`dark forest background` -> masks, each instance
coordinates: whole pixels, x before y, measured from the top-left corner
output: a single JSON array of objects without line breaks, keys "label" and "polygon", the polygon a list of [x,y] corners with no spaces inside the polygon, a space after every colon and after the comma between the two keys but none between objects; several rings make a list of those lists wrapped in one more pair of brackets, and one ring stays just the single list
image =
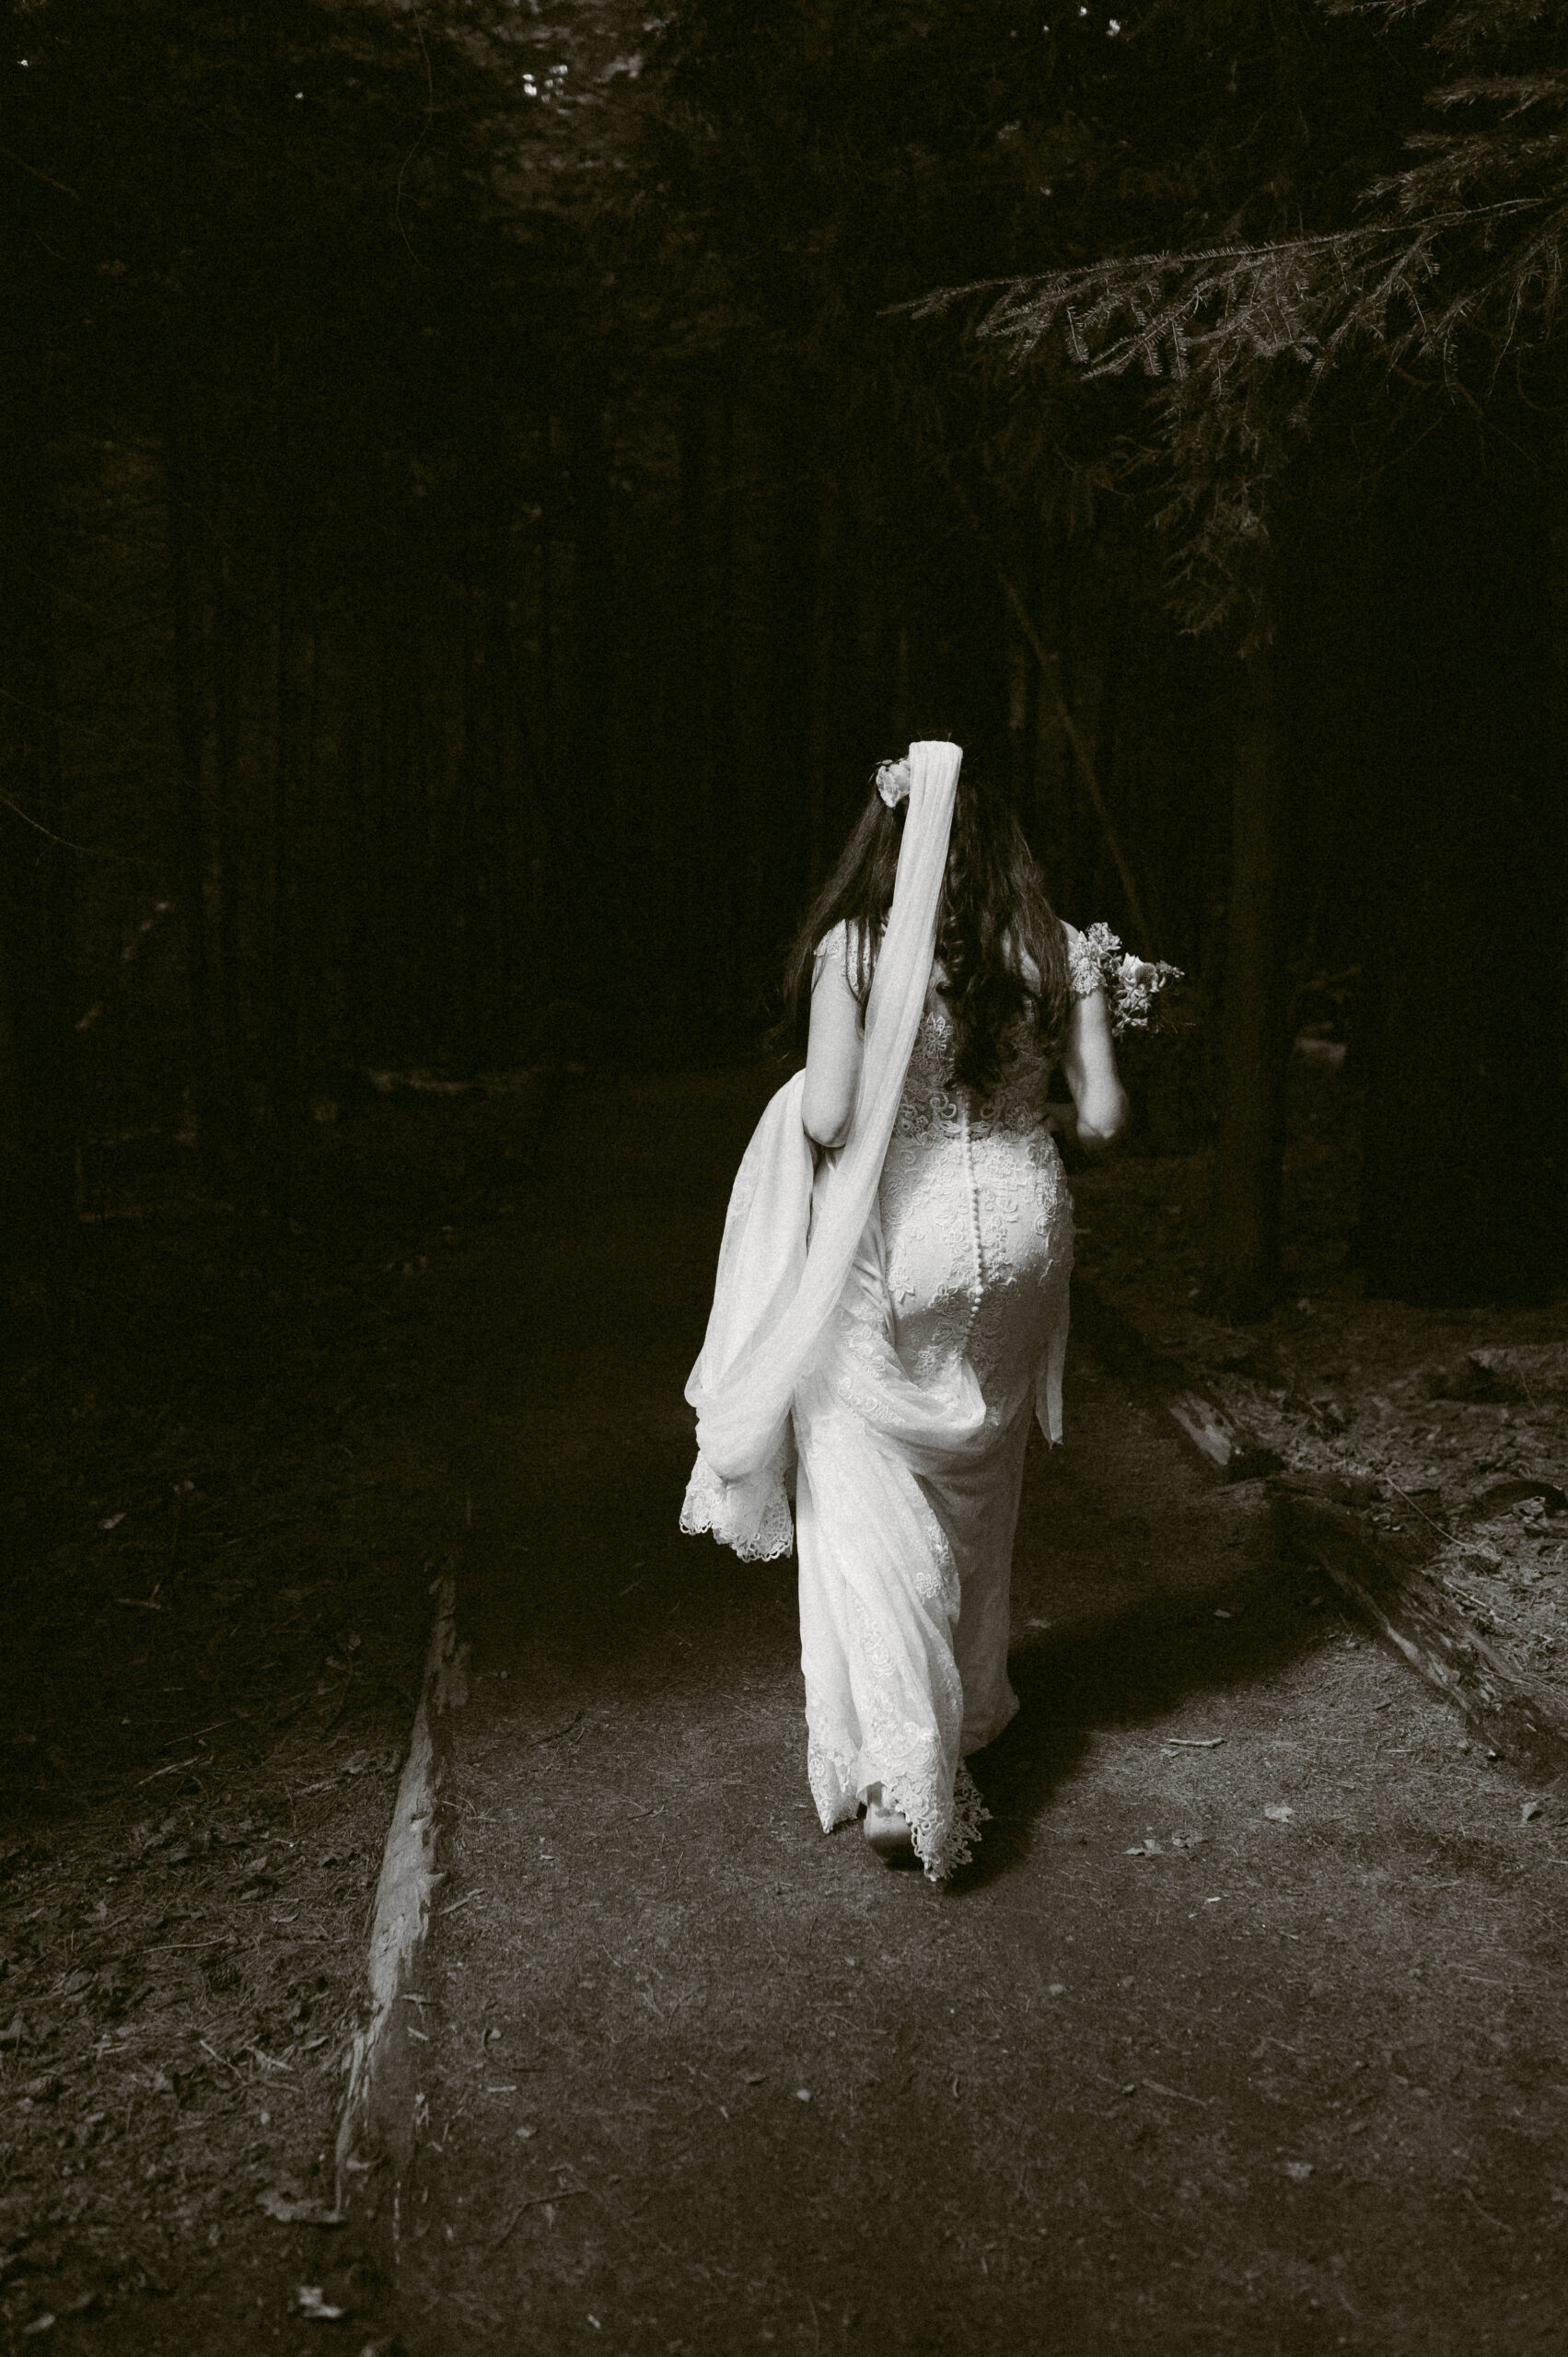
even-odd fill
[{"label": "dark forest background", "polygon": [[672,1066],[755,1052],[785,938],[880,760],[916,735],[951,734],[1016,792],[1062,912],[1187,970],[1183,1030],[1131,1058],[1145,1146],[1216,1149],[1215,1299],[1245,1314],[1275,1288],[1286,1060],[1298,1035],[1344,1042],[1363,1118],[1359,1254],[1372,1285],[1415,1299],[1547,1293],[1562,1277],[1568,1050],[1568,400],[1558,289],[1568,185],[1562,9],[1534,1],[1258,0],[4,0],[4,305],[0,319],[0,1172],[12,1262],[58,1280],[155,1165],[256,1231],[287,1231],[312,1139],[391,1069],[446,1080],[559,1064]]}]

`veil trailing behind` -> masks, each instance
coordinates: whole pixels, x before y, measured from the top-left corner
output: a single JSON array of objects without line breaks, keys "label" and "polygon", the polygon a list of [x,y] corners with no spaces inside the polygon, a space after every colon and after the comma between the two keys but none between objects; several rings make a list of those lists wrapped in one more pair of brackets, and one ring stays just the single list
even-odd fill
[{"label": "veil trailing behind", "polygon": [[[697,1411],[698,1455],[680,1518],[687,1532],[708,1531],[746,1561],[788,1554],[794,1537],[788,1493],[795,1467],[790,1409],[801,1376],[821,1345],[851,1280],[875,1308],[886,1289],[877,1202],[883,1169],[928,991],[961,750],[936,739],[910,748],[911,789],[891,908],[870,992],[860,1084],[848,1137],[814,1178],[814,1156],[800,1117],[805,1074],[797,1074],[772,1098],[747,1149],[731,1193],[706,1337],[684,1395]],[[893,1349],[888,1306],[885,1362],[865,1404],[872,1427],[896,1445],[958,1446],[981,1429],[984,1408],[971,1376],[931,1398],[909,1381]]]}]

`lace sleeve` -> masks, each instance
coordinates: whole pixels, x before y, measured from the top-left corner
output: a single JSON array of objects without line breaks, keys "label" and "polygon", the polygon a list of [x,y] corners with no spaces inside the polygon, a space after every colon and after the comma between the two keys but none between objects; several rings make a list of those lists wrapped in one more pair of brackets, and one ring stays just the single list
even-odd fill
[{"label": "lace sleeve", "polygon": [[837,965],[863,1010],[871,978],[865,936],[860,926],[842,920],[825,934],[814,951],[812,975],[813,990],[830,962]]},{"label": "lace sleeve", "polygon": [[795,1469],[793,1437],[761,1469],[737,1481],[725,1481],[698,1452],[682,1506],[679,1527],[689,1536],[710,1532],[717,1542],[731,1549],[742,1562],[767,1562],[789,1555],[795,1544],[789,1493]]},{"label": "lace sleeve", "polygon": [[1063,921],[1063,929],[1066,939],[1069,987],[1074,997],[1084,997],[1103,987],[1104,978],[1100,958],[1096,947],[1076,929]]},{"label": "lace sleeve", "polygon": [[828,931],[818,944],[813,954],[811,981],[813,992],[826,971],[836,966],[849,980],[853,980],[853,969],[849,954],[849,928],[842,922]]}]

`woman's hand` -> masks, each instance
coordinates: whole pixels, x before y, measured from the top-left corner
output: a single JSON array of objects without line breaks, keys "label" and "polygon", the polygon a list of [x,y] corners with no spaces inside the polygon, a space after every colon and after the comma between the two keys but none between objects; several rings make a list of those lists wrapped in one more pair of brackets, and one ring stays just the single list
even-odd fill
[{"label": "woman's hand", "polygon": [[1117,1072],[1107,1003],[1104,991],[1098,989],[1073,1000],[1062,1061],[1074,1107],[1076,1142],[1086,1149],[1104,1149],[1124,1132],[1129,1115],[1129,1101]]}]

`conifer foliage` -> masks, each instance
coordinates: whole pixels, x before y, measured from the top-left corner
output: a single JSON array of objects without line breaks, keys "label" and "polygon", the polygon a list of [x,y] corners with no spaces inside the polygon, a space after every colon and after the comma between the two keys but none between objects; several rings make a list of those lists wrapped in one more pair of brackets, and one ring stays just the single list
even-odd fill
[{"label": "conifer foliage", "polygon": [[[1525,998],[1557,1023],[1560,918],[1520,901],[1496,850],[1516,826],[1539,877],[1558,856],[1532,714],[1568,690],[1568,474],[1558,429],[1564,183],[1562,8],[1512,0],[677,0],[656,12],[630,0],[0,1],[0,196],[8,244],[0,368],[0,1187],[10,1240],[68,1260],[88,1225],[166,1184],[285,1227],[300,1167],[389,1067],[462,1084],[517,1065],[739,1055],[765,1035],[779,951],[881,759],[915,736],[951,732],[1014,790],[1063,912],[1185,969],[1224,1053],[1191,1039],[1152,1134],[1191,1148],[1228,1102],[1222,1166],[1247,1180],[1219,1232],[1260,1298],[1276,1279],[1280,1085],[1292,1028],[1324,972],[1358,972],[1356,1069],[1410,1074],[1421,996],[1376,981],[1392,943],[1407,976],[1449,888],[1435,846],[1479,794],[1510,813],[1464,865],[1494,994],[1449,989],[1440,1028],[1476,1086],[1525,1064],[1500,1010]],[[1486,528],[1504,455],[1515,472],[1506,663],[1467,679],[1464,534]],[[1365,1234],[1411,1244],[1400,1283],[1427,1282],[1477,1218],[1391,1219],[1410,1185],[1373,1097]],[[1421,1171],[1458,1167],[1423,1086],[1400,1114]],[[1456,594],[1425,633],[1386,626],[1411,571]],[[1437,492],[1404,511],[1392,490],[1422,447]],[[1543,1168],[1542,1140],[1496,1166]]]},{"label": "conifer foliage", "polygon": [[[1326,216],[1305,235],[1112,253],[1053,269],[933,290],[908,308],[917,320],[965,308],[974,341],[1000,347],[1015,369],[1054,352],[1087,384],[1135,369],[1156,384],[1146,418],[1169,494],[1158,520],[1175,532],[1173,573],[1187,625],[1206,629],[1232,612],[1235,558],[1264,537],[1264,487],[1283,462],[1285,446],[1312,426],[1315,401],[1331,372],[1364,361],[1387,377],[1419,377],[1459,398],[1483,398],[1507,359],[1523,362],[1562,336],[1568,246],[1568,70],[1560,60],[1568,13],[1544,0],[1326,0],[1324,17],[1417,31],[1424,111],[1460,120],[1453,128],[1407,130],[1402,145],[1410,160],[1368,172],[1347,203],[1342,178],[1288,171],[1298,203]],[[1165,11],[1157,6],[1127,29],[1129,41],[1156,38]]]}]

